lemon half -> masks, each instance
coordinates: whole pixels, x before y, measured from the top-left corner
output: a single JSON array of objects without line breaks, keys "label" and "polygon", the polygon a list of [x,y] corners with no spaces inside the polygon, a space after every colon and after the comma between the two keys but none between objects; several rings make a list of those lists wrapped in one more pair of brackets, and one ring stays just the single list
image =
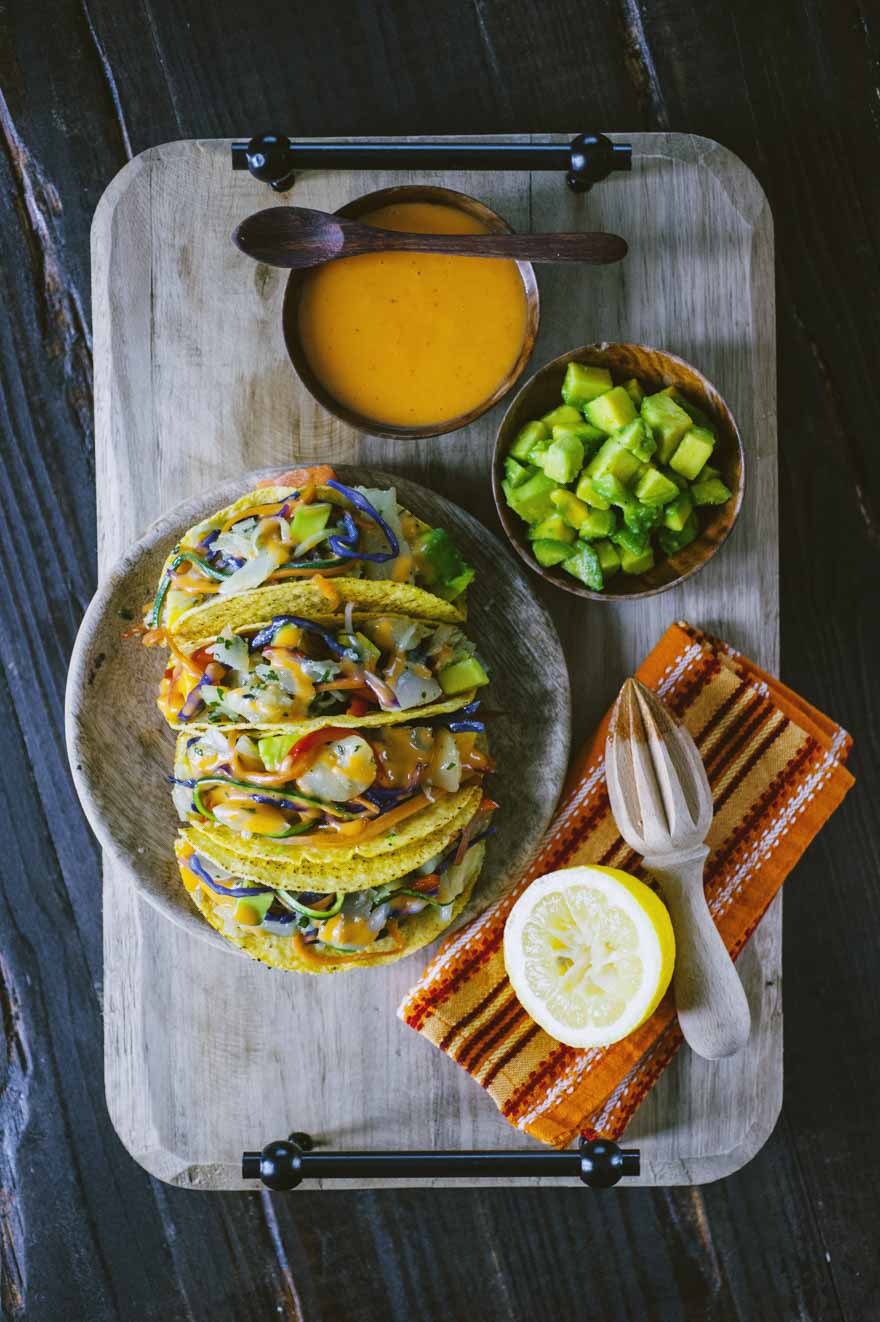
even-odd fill
[{"label": "lemon half", "polygon": [[599,1047],[617,1042],[638,1027],[656,1008],[670,983],[675,957],[675,942],[669,914],[658,896],[638,879],[620,870],[597,866],[578,866],[553,872],[533,882],[513,906],[506,922],[503,947],[506,970],[516,995],[530,1016],[552,1037],[573,1047]]}]

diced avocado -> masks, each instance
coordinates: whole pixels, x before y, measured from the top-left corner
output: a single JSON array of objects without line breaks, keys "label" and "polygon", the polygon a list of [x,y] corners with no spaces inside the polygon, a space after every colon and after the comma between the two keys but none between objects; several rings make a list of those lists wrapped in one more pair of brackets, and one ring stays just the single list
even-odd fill
[{"label": "diced avocado", "polygon": [[593,479],[593,484],[598,493],[610,503],[616,505],[623,509],[636,501],[632,494],[614,474],[604,473]]},{"label": "diced avocado", "polygon": [[713,477],[692,483],[690,492],[694,505],[699,506],[724,504],[731,496],[731,492],[720,478]]},{"label": "diced avocado", "polygon": [[505,460],[505,478],[513,488],[520,485],[530,477],[530,469],[515,459],[509,456]]},{"label": "diced avocado", "polygon": [[682,530],[678,532],[665,528],[660,529],[658,536],[658,542],[662,551],[668,556],[672,556],[692,543],[699,534],[699,527],[696,515],[692,512],[688,518]]},{"label": "diced avocado", "polygon": [[[466,561],[458,547],[445,529],[433,528],[422,531],[412,544],[413,557],[422,581],[432,592],[446,600],[453,601],[473,579],[475,571]],[[527,487],[528,481],[513,490],[508,500]]]},{"label": "diced avocado", "polygon": [[664,507],[663,523],[666,528],[676,532],[682,531],[693,509],[693,504],[690,493],[686,491],[681,491],[676,499]]},{"label": "diced avocado", "polygon": [[714,448],[715,441],[712,433],[703,428],[693,427],[683,437],[669,461],[669,466],[692,482],[710,457]]},{"label": "diced avocado", "polygon": [[618,386],[612,389],[590,402],[584,409],[588,421],[603,431],[610,434],[624,427],[636,417],[636,408],[631,398],[623,388]]},{"label": "diced avocado", "polygon": [[573,542],[575,538],[575,533],[571,526],[567,523],[560,513],[554,512],[543,519],[537,524],[530,527],[528,534],[530,540],[548,539],[565,543]]},{"label": "diced avocado", "polygon": [[694,480],[700,482],[713,478],[722,478],[721,470],[707,463]]},{"label": "diced avocado", "polygon": [[590,401],[611,389],[613,385],[611,374],[608,370],[601,367],[571,361],[567,366],[562,388],[562,397],[566,404],[582,409]]},{"label": "diced avocado", "polygon": [[528,462],[531,466],[539,468],[543,471],[544,460],[551,444],[550,438],[544,438],[535,442],[530,450]]},{"label": "diced avocado", "polygon": [[564,520],[577,531],[590,512],[590,508],[573,493],[567,490],[557,488],[550,496],[550,500]]},{"label": "diced avocado", "polygon": [[521,461],[527,460],[531,449],[536,442],[549,437],[550,429],[544,422],[537,420],[527,423],[521,428],[509,450],[510,456]]},{"label": "diced avocado", "polygon": [[501,482],[501,486],[504,493],[507,504],[511,504],[510,498],[513,491],[515,489],[510,480],[505,477]]},{"label": "diced avocado", "polygon": [[623,546],[620,552],[620,567],[623,572],[630,575],[636,575],[641,574],[652,568],[655,562],[653,548],[649,547],[640,554],[635,555]]},{"label": "diced avocado", "polygon": [[528,523],[536,523],[555,511],[550,499],[551,494],[559,489],[558,484],[541,472],[537,472],[521,485],[505,492],[508,504],[518,515]]},{"label": "diced avocado", "polygon": [[714,432],[715,428],[710,417],[675,386],[669,386],[659,393],[667,395],[673,399],[691,418],[694,424],[708,429]]},{"label": "diced avocado", "polygon": [[656,458],[659,463],[668,463],[681,439],[692,426],[692,421],[689,415],[667,394],[661,392],[644,397],[641,407],[641,416],[651,430],[658,448]]},{"label": "diced avocado", "polygon": [[605,438],[604,434],[590,424],[584,421],[579,424],[560,426],[554,426],[552,430],[553,440],[558,440],[564,437],[573,436],[580,440],[584,449],[585,459],[589,459],[598,448]]},{"label": "diced avocado", "polygon": [[[562,485],[573,481],[582,467],[584,458],[584,446],[578,437],[570,433],[565,433],[552,441],[543,459],[543,469],[546,475]],[[554,428],[554,438],[560,429]]]},{"label": "diced avocado", "polygon": [[679,492],[678,486],[652,465],[648,465],[639,478],[634,488],[637,499],[646,504],[666,504],[675,499]]},{"label": "diced avocado", "polygon": [[611,540],[621,551],[625,550],[633,556],[642,555],[650,546],[650,536],[648,531],[637,532],[625,525],[615,531],[612,535]]},{"label": "diced avocado", "polygon": [[608,474],[612,475],[625,485],[636,475],[641,462],[632,451],[622,444],[618,436],[609,436],[585,470],[586,474],[594,479]]},{"label": "diced avocado", "polygon": [[334,508],[332,504],[321,502],[306,504],[299,502],[297,506],[291,524],[291,541],[295,545],[309,538],[326,527],[331,513]]},{"label": "diced avocado", "polygon": [[260,926],[275,897],[274,891],[269,891],[265,893],[251,895],[237,899],[232,911],[232,917],[235,922],[248,926]]},{"label": "diced avocado", "polygon": [[637,378],[633,377],[623,383],[623,388],[629,395],[638,410],[645,395],[641,384]]},{"label": "diced avocado", "polygon": [[547,538],[535,539],[531,546],[535,557],[542,566],[551,567],[558,565],[575,553],[572,547],[564,542]]},{"label": "diced avocado", "polygon": [[474,656],[470,656],[447,666],[438,673],[437,679],[443,692],[449,695],[454,695],[489,683],[489,677],[479,660]]},{"label": "diced avocado", "polygon": [[658,504],[645,504],[633,498],[631,502],[623,508],[624,521],[630,529],[639,533],[648,533],[661,521],[663,507]]},{"label": "diced avocado", "polygon": [[637,417],[629,424],[616,433],[613,438],[630,451],[642,462],[648,462],[657,448],[651,432],[642,419]]},{"label": "diced avocado", "polygon": [[593,548],[596,552],[606,581],[620,569],[620,556],[616,547],[610,540],[601,540],[593,543]]},{"label": "diced avocado", "polygon": [[555,426],[564,426],[569,427],[580,424],[583,420],[583,416],[579,410],[571,405],[563,404],[552,410],[543,416],[542,421],[549,431]]},{"label": "diced avocado", "polygon": [[283,733],[265,736],[256,741],[260,757],[266,770],[272,772],[277,771],[284,759],[297,741],[298,736],[294,733]]},{"label": "diced avocado", "polygon": [[578,537],[590,539],[606,538],[613,532],[617,525],[617,517],[615,511],[611,509],[603,511],[592,508],[578,529]]},{"label": "diced avocado", "polygon": [[576,496],[595,509],[606,510],[610,508],[610,502],[596,490],[592,478],[585,473],[580,476],[576,489]]},{"label": "diced avocado", "polygon": [[580,542],[576,550],[561,564],[564,569],[594,591],[601,592],[604,588],[604,577],[599,557],[591,544],[587,542]]}]

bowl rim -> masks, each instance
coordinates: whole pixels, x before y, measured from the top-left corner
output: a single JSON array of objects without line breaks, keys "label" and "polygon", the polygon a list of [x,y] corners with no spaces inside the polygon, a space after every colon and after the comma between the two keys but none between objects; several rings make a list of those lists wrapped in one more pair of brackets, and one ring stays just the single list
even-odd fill
[{"label": "bowl rim", "polygon": [[[522,384],[507,407],[496,432],[491,464],[491,478],[494,503],[505,535],[512,548],[529,567],[551,585],[580,598],[593,601],[625,603],[647,599],[677,587],[705,567],[727,540],[736,525],[741,511],[746,485],[745,453],[741,433],[735,417],[725,398],[711,380],[695,364],[672,352],[635,341],[612,341],[602,340],[582,345],[558,355],[545,363]],[[507,506],[501,484],[501,470],[510,442],[502,446],[502,438],[509,419],[539,378],[563,367],[587,353],[604,353],[613,349],[626,349],[653,354],[672,365],[679,365],[698,375],[720,401],[726,411],[731,433],[738,451],[740,479],[736,491],[731,495],[734,502],[732,518],[718,540],[712,543],[701,560],[665,584],[627,593],[597,592],[574,581],[566,582],[547,567],[540,565],[521,542],[514,516]]]},{"label": "bowl rim", "polygon": [[[539,331],[541,311],[538,282],[531,262],[517,261],[526,301],[526,325],[518,357],[491,395],[472,409],[445,421],[413,427],[384,423],[350,409],[329,392],[311,369],[298,334],[298,304],[308,271],[291,271],[286,284],[282,307],[282,331],[287,354],[303,386],[328,413],[364,434],[392,439],[420,439],[451,434],[477,420],[509,393],[520,379],[532,355]],[[393,185],[358,196],[337,209],[334,214],[354,220],[365,211],[401,200],[422,200],[451,206],[482,219],[490,233],[513,234],[515,230],[506,219],[480,199],[465,193],[438,185],[413,183]]]}]

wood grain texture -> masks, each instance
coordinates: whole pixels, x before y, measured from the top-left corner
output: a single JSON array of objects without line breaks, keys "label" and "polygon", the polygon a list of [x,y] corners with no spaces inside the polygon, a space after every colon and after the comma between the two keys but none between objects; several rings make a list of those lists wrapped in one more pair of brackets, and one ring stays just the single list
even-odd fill
[{"label": "wood grain texture", "polygon": [[[870,163],[880,149],[876,96],[878,41],[872,7],[813,0],[707,5],[690,0],[525,6],[506,0],[284,7],[211,3],[12,0],[0,15],[0,65],[5,111],[0,142],[0,283],[7,315],[0,320],[0,495],[6,520],[0,523],[0,709],[5,729],[20,733],[3,766],[0,932],[4,961],[5,1044],[26,1075],[27,1091],[4,1091],[0,1278],[22,1284],[0,1307],[16,1317],[249,1319],[270,1314],[313,1319],[472,1318],[476,1299],[485,1318],[779,1319],[859,1319],[878,1316],[876,1241],[880,1182],[871,1099],[880,1089],[874,990],[880,914],[876,898],[877,692],[871,682],[880,636],[875,600],[880,544],[880,452],[874,444],[880,331],[869,290],[877,284],[880,195]],[[101,943],[95,908],[98,855],[68,779],[60,725],[64,662],[95,580],[88,323],[89,222],[104,185],[133,152],[176,138],[249,134],[271,124],[301,134],[506,132],[526,125],[564,132],[572,125],[704,133],[732,147],[759,176],[775,212],[779,298],[783,677],[855,731],[859,783],[786,886],[786,1096],[781,1122],[760,1154],[734,1177],[702,1189],[623,1191],[611,1198],[522,1190],[194,1196],[148,1178],[115,1140],[104,1107],[101,1083]],[[31,557],[29,529],[39,525],[49,496],[60,515],[46,575]]]},{"label": "wood grain texture", "polygon": [[[277,269],[255,266],[229,242],[237,217],[273,200],[253,179],[230,171],[227,143],[203,142],[152,149],[127,166],[104,196],[92,230],[99,560],[102,571],[174,497],[203,490],[206,472],[227,478],[267,463],[373,458],[401,473],[428,471],[432,487],[479,511],[491,497],[486,473],[498,409],[452,437],[394,443],[365,437],[323,412],[289,369],[279,342],[282,282]],[[351,1032],[355,975],[314,991],[185,939],[143,906],[132,908],[118,860],[107,861],[104,918],[108,1104],[117,1130],[141,1163],[166,1180],[206,1187],[240,1187],[239,1154],[295,1127],[347,1147],[527,1145],[532,1141],[505,1126],[488,1098],[446,1060],[407,1036],[392,1014],[421,960],[369,973],[371,990]],[[480,196],[521,229],[607,228],[631,237],[635,257],[620,265],[582,273],[582,293],[553,267],[542,272],[544,314],[535,358],[576,339],[586,316],[599,337],[635,320],[641,340],[683,348],[709,370],[740,418],[755,476],[737,536],[701,577],[637,608],[603,602],[567,619],[566,649],[577,711],[592,723],[669,622],[682,616],[708,625],[771,669],[778,663],[773,375],[759,358],[773,344],[772,235],[766,202],[752,175],[727,151],[702,139],[636,136],[633,175],[610,180],[587,200],[569,193],[554,176],[464,174],[445,178],[449,187]],[[636,1120],[646,1183],[698,1182],[737,1168],[752,1156],[775,1124],[781,1097],[781,1011],[774,987],[779,975],[779,908],[775,907],[741,967],[755,1022],[754,1040],[739,1060],[710,1064],[683,1053]],[[353,198],[393,183],[379,175],[306,172],[289,195],[293,204],[335,210],[340,189]],[[300,1001],[316,1036],[285,1048],[285,1028]],[[390,1088],[372,1101],[370,1081],[382,1077]],[[697,253],[705,275],[699,283],[688,277]],[[363,1024],[374,1024],[368,1054],[362,1052]],[[204,1107],[204,1097],[223,1096],[222,1108]],[[655,294],[658,280],[672,291],[662,302]],[[543,599],[558,614],[559,602],[549,591]],[[390,1099],[407,1097],[405,1113]],[[737,326],[734,342],[720,330]],[[195,186],[200,206],[187,205]],[[675,245],[667,236],[677,216]]]}]

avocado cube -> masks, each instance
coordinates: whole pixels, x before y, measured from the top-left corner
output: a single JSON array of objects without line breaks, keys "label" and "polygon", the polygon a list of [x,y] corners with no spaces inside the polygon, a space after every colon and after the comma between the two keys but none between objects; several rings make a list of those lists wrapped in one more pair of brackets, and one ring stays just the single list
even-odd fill
[{"label": "avocado cube", "polygon": [[666,504],[675,499],[679,493],[678,486],[652,465],[647,465],[645,469],[640,476],[634,488],[635,494],[638,500],[646,504]]},{"label": "avocado cube", "polygon": [[670,467],[692,482],[711,456],[715,443],[715,439],[711,432],[699,427],[693,427],[682,438],[669,461]]},{"label": "avocado cube", "polygon": [[681,491],[676,499],[664,507],[663,523],[666,528],[676,532],[682,531],[693,509],[693,504],[690,493],[686,491]]},{"label": "avocado cube", "polygon": [[637,378],[633,377],[623,383],[622,387],[629,395],[633,402],[637,410],[640,408],[644,393],[643,387]]},{"label": "avocado cube", "polygon": [[609,371],[601,367],[571,361],[567,366],[562,388],[562,397],[566,404],[582,409],[589,402],[612,388],[613,382]]},{"label": "avocado cube", "polygon": [[589,459],[593,455],[605,438],[604,434],[587,422],[584,421],[580,423],[562,426],[554,426],[552,430],[553,441],[558,440],[567,436],[573,436],[580,440],[584,449],[585,459]]},{"label": "avocado cube", "polygon": [[577,531],[590,512],[589,507],[573,493],[565,489],[557,488],[550,496],[552,503],[566,522]]},{"label": "avocado cube", "polygon": [[633,498],[629,504],[623,508],[623,516],[625,524],[631,529],[639,533],[649,533],[662,519],[663,506],[656,504],[645,504]]},{"label": "avocado cube", "polygon": [[585,473],[580,476],[576,489],[576,496],[592,507],[601,510],[606,510],[610,508],[610,502],[596,490],[592,478]]},{"label": "avocado cube", "polygon": [[721,470],[707,463],[694,480],[697,482],[702,482],[711,478],[716,478],[720,479],[722,476]]},{"label": "avocado cube", "polygon": [[552,442],[549,438],[544,438],[537,441],[533,444],[529,454],[529,464],[543,470],[543,465],[546,454]]},{"label": "avocado cube", "polygon": [[615,511],[611,509],[605,511],[594,509],[590,509],[588,514],[581,524],[578,530],[578,537],[589,539],[597,539],[606,538],[615,530],[617,523],[617,517]]},{"label": "avocado cube", "polygon": [[615,387],[587,404],[584,411],[588,421],[603,431],[610,434],[623,428],[637,416],[635,406],[631,398],[622,387]]},{"label": "avocado cube", "polygon": [[657,462],[664,464],[668,462],[685,433],[692,428],[692,418],[668,394],[661,392],[644,397],[641,407],[641,416],[651,430],[657,446]]},{"label": "avocado cube", "polygon": [[604,577],[599,557],[590,543],[586,542],[580,542],[576,550],[561,564],[564,569],[594,591],[601,592],[604,588]]},{"label": "avocado cube", "polygon": [[550,498],[551,494],[559,489],[558,484],[541,472],[537,472],[519,487],[504,489],[508,504],[526,523],[536,523],[555,511]]},{"label": "avocado cube", "polygon": [[553,567],[563,562],[575,553],[572,546],[564,542],[547,538],[540,538],[532,542],[532,549],[536,559],[542,566]]},{"label": "avocado cube", "polygon": [[596,552],[606,581],[620,569],[620,556],[616,547],[610,540],[601,540],[593,543],[593,548]]},{"label": "avocado cube", "polygon": [[636,501],[633,495],[614,474],[604,473],[593,479],[593,484],[597,492],[611,504],[616,505],[623,509]]},{"label": "avocado cube", "polygon": [[649,545],[646,550],[636,555],[623,546],[620,551],[620,567],[623,572],[630,575],[639,575],[652,568],[655,562],[653,549]]},{"label": "avocado cube", "polygon": [[548,433],[555,426],[564,426],[569,427],[583,423],[583,417],[579,409],[567,404],[563,404],[545,414],[541,420],[548,429]]},{"label": "avocado cube", "polygon": [[622,444],[618,436],[609,436],[585,470],[586,474],[594,479],[610,474],[624,484],[628,483],[637,474],[641,462],[633,452]]},{"label": "avocado cube", "polygon": [[657,536],[658,543],[662,551],[668,556],[673,556],[694,541],[699,533],[699,527],[695,513],[692,512],[680,532],[665,528],[661,528]]},{"label": "avocado cube", "polygon": [[619,548],[621,555],[625,549],[632,556],[636,557],[644,553],[650,547],[650,536],[648,531],[638,532],[633,530],[625,524],[611,535],[611,542]]},{"label": "avocado cube", "polygon": [[613,438],[630,451],[642,462],[649,462],[656,449],[656,443],[650,430],[644,423],[641,418],[637,417],[629,424],[614,434]]},{"label": "avocado cube", "polygon": [[297,506],[290,527],[291,542],[295,545],[323,530],[327,525],[330,515],[334,508],[331,504],[323,502],[304,504],[300,502]]},{"label": "avocado cube", "polygon": [[703,410],[687,397],[676,386],[669,386],[659,393],[668,395],[691,417],[693,424],[715,431],[711,418]]},{"label": "avocado cube", "polygon": [[476,656],[471,655],[447,666],[438,672],[437,679],[443,692],[449,695],[460,693],[489,683],[489,676]]},{"label": "avocado cube", "polygon": [[731,496],[731,492],[720,478],[712,477],[694,482],[690,489],[693,504],[697,506],[718,505],[724,504]]},{"label": "avocado cube", "polygon": [[530,477],[530,469],[515,459],[509,456],[505,460],[505,478],[513,488],[520,485]]},{"label": "avocado cube", "polygon": [[527,423],[521,428],[509,450],[510,456],[517,460],[524,461],[528,459],[531,450],[535,443],[543,439],[549,438],[550,430],[544,422],[537,420]]},{"label": "avocado cube", "polygon": [[[578,474],[584,462],[584,445],[578,437],[569,432],[553,440],[543,458],[543,469],[546,475],[561,484],[572,482]],[[560,429],[554,427],[554,436]]]},{"label": "avocado cube", "polygon": [[528,532],[529,540],[548,539],[565,543],[573,542],[575,538],[575,532],[559,512],[554,512],[543,519],[537,524],[530,527]]},{"label": "avocado cube", "polygon": [[232,914],[233,921],[248,926],[260,926],[275,897],[273,890],[265,893],[238,899],[233,907]]}]

